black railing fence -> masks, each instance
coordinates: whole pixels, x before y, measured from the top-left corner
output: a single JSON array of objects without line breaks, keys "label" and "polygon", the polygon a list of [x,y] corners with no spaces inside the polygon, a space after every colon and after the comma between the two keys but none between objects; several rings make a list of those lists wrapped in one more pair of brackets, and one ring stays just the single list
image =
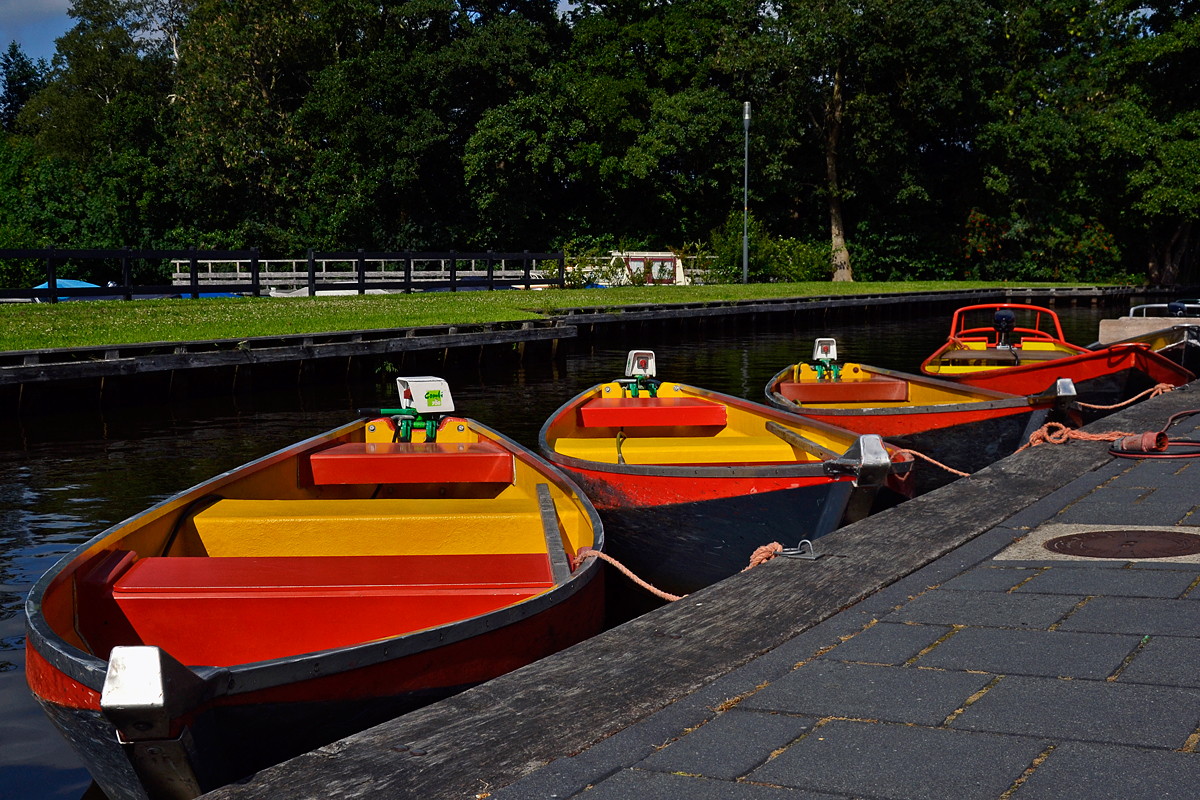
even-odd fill
[{"label": "black railing fence", "polygon": [[[40,300],[55,303],[61,298],[119,298],[130,301],[136,297],[174,295],[195,298],[208,293],[232,293],[261,296],[266,283],[299,284],[309,297],[323,291],[348,291],[363,295],[369,290],[430,291],[549,286],[565,285],[564,253],[513,252],[368,252],[364,250],[325,253],[309,250],[305,259],[263,260],[257,250],[145,250],[126,248],[111,250],[50,249],[0,249],[0,260],[35,259],[44,262],[45,288],[0,288],[0,300]],[[67,287],[59,285],[58,267],[67,261],[104,261],[120,263],[120,280],[109,280],[107,286]],[[174,283],[134,285],[131,266],[137,261],[175,262]],[[292,269],[283,273],[267,271],[267,264],[291,263]],[[350,270],[326,270],[330,262],[351,266]],[[213,270],[213,265],[232,265],[233,270]],[[369,272],[366,265],[376,261],[380,268]],[[520,271],[512,268],[514,262],[521,265]],[[294,268],[304,263],[306,270]]]}]

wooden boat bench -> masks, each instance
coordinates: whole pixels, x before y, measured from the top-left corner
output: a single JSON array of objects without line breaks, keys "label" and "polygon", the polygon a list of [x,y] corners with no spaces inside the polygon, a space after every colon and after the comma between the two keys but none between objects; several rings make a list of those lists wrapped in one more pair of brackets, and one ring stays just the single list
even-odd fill
[{"label": "wooden boat bench", "polygon": [[491,442],[482,441],[474,443],[348,443],[312,454],[309,458],[314,483],[318,485],[351,484],[390,484],[451,482],[466,483],[492,482],[511,483],[514,478],[513,455]]},{"label": "wooden boat bench", "polygon": [[[990,348],[988,349],[974,349],[948,350],[941,355],[942,360],[956,362],[960,361],[993,360],[1011,363],[1015,361],[1012,351]],[[1033,349],[1027,350],[1022,347],[1016,351],[1021,363],[1037,361],[1046,361],[1069,357],[1077,354],[1068,352],[1043,349]]]},{"label": "wooden boat bench", "polygon": [[548,558],[544,552],[496,554],[286,557],[151,557],[138,560],[113,584],[112,597],[142,640],[156,643],[185,664],[221,666],[300,654],[396,636],[498,609],[554,588]]},{"label": "wooden boat bench", "polygon": [[205,552],[210,556],[335,556],[451,555],[461,553],[545,553],[546,546],[538,500],[528,496],[502,497],[489,499],[380,499],[222,500],[194,515],[192,519]]},{"label": "wooden boat bench", "polygon": [[681,397],[663,397],[611,398],[599,397],[582,404],[578,411],[578,425],[583,428],[606,427],[651,427],[706,426],[724,427],[728,422],[725,405],[701,398]]},{"label": "wooden boat bench", "polygon": [[[792,446],[775,436],[684,437],[635,437],[624,439],[621,451],[628,464],[728,464],[785,463],[797,460]],[[562,455],[604,463],[617,463],[615,438],[565,438],[557,440],[555,448]]]},{"label": "wooden boat bench", "polygon": [[813,382],[801,382],[783,381],[779,387],[780,394],[787,399],[801,403],[859,403],[882,402],[904,402],[908,400],[908,382],[900,379],[876,376],[865,381]]}]

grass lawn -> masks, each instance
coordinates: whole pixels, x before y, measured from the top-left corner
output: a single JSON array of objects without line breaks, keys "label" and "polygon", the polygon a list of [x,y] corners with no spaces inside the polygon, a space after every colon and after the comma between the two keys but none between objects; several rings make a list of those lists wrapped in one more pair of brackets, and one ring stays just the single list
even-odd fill
[{"label": "grass lawn", "polygon": [[238,339],[247,337],[445,324],[463,324],[531,319],[562,308],[603,306],[612,307],[642,303],[674,303],[801,296],[1011,287],[1011,283],[967,282],[820,283],[627,287],[597,290],[508,291],[349,296],[313,298],[258,298],[69,302],[54,304],[0,304],[0,350],[13,350],[213,339]]}]

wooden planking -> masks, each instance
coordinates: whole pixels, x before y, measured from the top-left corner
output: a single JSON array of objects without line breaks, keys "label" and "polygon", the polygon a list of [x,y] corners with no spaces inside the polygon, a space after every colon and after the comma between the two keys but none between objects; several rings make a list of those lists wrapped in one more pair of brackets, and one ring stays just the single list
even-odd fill
[{"label": "wooden planking", "polygon": [[572,572],[561,531],[556,508],[548,484],[539,483],[535,486],[552,577],[555,585],[561,585],[570,579]]},{"label": "wooden planking", "polygon": [[[211,792],[211,800],[247,800],[259,798],[461,798],[505,786],[555,758],[572,755],[665,707],[858,601],[949,552],[1082,475],[1111,461],[1105,442],[1074,442],[1066,446],[1044,446],[1011,456],[972,476],[821,538],[820,551],[829,555],[814,562],[777,560],[727,580],[546,659],[441,702],[261,772],[244,782]],[[1200,405],[1196,383],[1189,390],[1175,391],[1088,426],[1091,431],[1159,429],[1171,413]],[[424,752],[420,757],[394,749],[402,744]]]},{"label": "wooden planking", "polygon": [[938,291],[865,295],[847,295],[673,304],[637,304],[618,308],[603,306],[561,310],[557,312],[542,311],[553,318],[578,324],[582,322],[593,324],[671,319],[722,317],[753,313],[766,313],[898,305],[912,303],[1008,302],[1017,300],[1026,301],[1034,299],[1127,298],[1142,292],[1131,287],[1100,287],[1102,288],[988,289],[961,291]]},{"label": "wooden planking", "polygon": [[[47,354],[55,351],[32,351],[20,353],[22,363],[0,367],[0,385],[112,376],[186,369],[352,356],[377,355],[419,350],[479,346],[505,343],[552,340],[576,337],[577,329],[569,324],[506,330],[418,335],[411,332],[420,329],[400,329],[390,338],[353,340],[354,333],[338,334],[340,340],[317,344],[312,341],[317,335],[312,335],[277,346],[243,347],[235,346],[230,349],[193,352],[197,347],[212,346],[212,342],[159,343],[158,348],[173,348],[177,352],[126,357],[108,357],[115,348],[86,348],[87,352],[101,352],[105,356],[99,359],[47,363]],[[135,351],[148,345],[131,345],[118,350]],[[34,363],[24,363],[32,357]]]}]

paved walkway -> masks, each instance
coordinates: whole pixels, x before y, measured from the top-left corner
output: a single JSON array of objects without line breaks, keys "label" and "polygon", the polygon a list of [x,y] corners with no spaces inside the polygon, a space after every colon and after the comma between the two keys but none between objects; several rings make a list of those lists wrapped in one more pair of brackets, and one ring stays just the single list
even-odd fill
[{"label": "paved walkway", "polygon": [[[1129,561],[1058,556],[1040,547],[1048,537],[1085,530],[1159,527],[1200,535],[1200,460],[1116,460],[1057,491],[949,554],[642,721],[569,758],[560,758],[489,796],[494,800],[582,796],[588,800],[883,798],[1119,800],[1200,798],[1200,557]],[[1200,439],[1200,416],[1172,428],[1171,436]]]}]

